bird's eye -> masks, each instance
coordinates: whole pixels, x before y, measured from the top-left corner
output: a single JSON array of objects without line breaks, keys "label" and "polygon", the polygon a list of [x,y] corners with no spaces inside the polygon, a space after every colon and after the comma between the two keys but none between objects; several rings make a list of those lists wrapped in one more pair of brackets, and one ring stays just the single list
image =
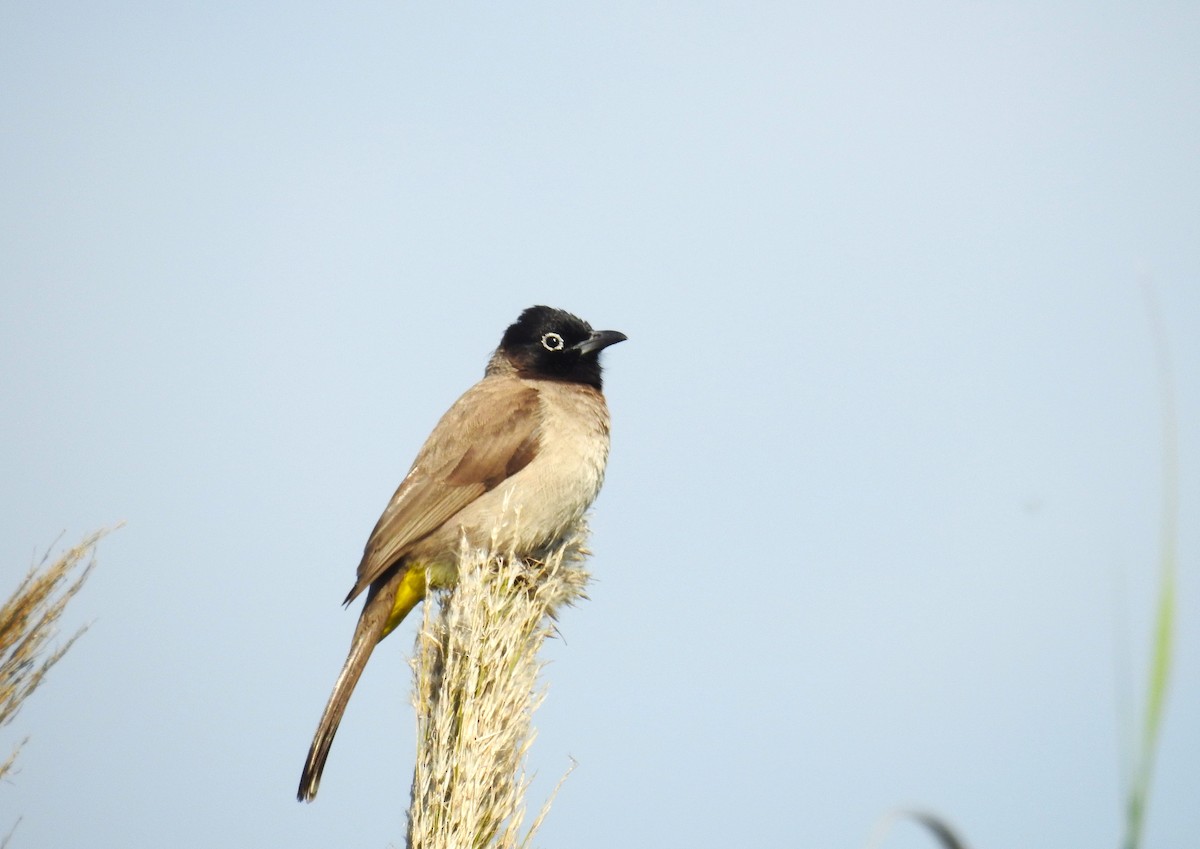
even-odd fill
[{"label": "bird's eye", "polygon": [[541,338],[541,343],[544,348],[549,351],[555,352],[563,350],[565,344],[562,336],[554,332],[545,333]]}]

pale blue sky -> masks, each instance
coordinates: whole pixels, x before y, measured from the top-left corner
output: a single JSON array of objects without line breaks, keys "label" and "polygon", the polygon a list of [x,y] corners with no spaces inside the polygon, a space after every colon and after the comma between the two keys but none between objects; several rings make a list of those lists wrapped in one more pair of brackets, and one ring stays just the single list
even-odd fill
[{"label": "pale blue sky", "polygon": [[[70,619],[94,624],[0,741],[32,734],[13,782],[0,788],[0,829],[21,815],[14,847],[388,846],[402,844],[413,746],[405,627],[377,652],[342,726],[317,803],[302,807],[292,797],[309,738],[347,646],[355,614],[340,608],[368,531],[436,418],[478,375],[504,327],[530,303],[559,305],[631,338],[605,355],[615,434],[608,481],[594,513],[592,600],[563,617],[533,757],[535,808],[573,758],[577,761],[537,845],[858,848],[889,808],[914,804],[944,813],[976,847],[1114,846],[1119,834],[1122,694],[1141,692],[1162,515],[1159,391],[1141,284],[1153,283],[1174,355],[1183,486],[1178,660],[1149,817],[1149,847],[1191,846],[1200,830],[1200,533],[1200,52],[1200,7],[1190,3],[410,4],[44,3],[0,6],[0,454],[8,495],[0,520],[4,589],[65,528],[67,541],[124,518]],[[907,825],[886,846],[931,845]]]}]

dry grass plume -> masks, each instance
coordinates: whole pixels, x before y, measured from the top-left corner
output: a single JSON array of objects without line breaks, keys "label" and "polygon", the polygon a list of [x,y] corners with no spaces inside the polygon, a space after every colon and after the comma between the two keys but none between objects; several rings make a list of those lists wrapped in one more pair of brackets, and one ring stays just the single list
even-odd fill
[{"label": "dry grass plume", "polygon": [[[51,562],[49,552],[28,573],[0,609],[0,728],[11,723],[25,701],[43,682],[49,670],[59,661],[86,629],[86,625],[53,649],[48,646],[57,633],[57,623],[69,602],[79,592],[94,566],[94,551],[97,544],[111,529],[95,532]],[[0,766],[0,782],[11,772],[25,740],[21,739]]]},{"label": "dry grass plume", "polygon": [[437,592],[438,604],[427,603],[414,657],[414,701],[417,723],[417,752],[409,817],[409,849],[514,849],[528,846],[553,801],[548,799],[528,829],[523,832],[526,805],[524,798],[529,782],[524,761],[536,735],[531,718],[546,694],[537,679],[543,663],[537,657],[543,641],[553,632],[555,611],[584,597],[588,576],[584,568],[586,528],[580,527],[542,561],[531,561],[488,550],[464,550],[456,588]]}]

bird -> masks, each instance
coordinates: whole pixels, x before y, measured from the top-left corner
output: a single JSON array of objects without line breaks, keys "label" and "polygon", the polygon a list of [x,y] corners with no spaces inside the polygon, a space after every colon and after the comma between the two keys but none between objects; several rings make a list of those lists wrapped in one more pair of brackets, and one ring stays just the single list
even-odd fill
[{"label": "bird", "polygon": [[506,330],[487,364],[483,378],[458,398],[434,427],[368,538],[346,606],[365,592],[365,600],[342,668],[320,720],[305,761],[297,794],[298,801],[314,801],[331,746],[349,699],[376,645],[425,597],[428,587],[453,584],[464,540],[473,548],[492,546],[520,557],[539,557],[574,528],[601,491],[610,445],[610,417],[602,390],[600,352],[628,337],[617,330],[595,330],[577,315],[541,304],[525,309]]}]

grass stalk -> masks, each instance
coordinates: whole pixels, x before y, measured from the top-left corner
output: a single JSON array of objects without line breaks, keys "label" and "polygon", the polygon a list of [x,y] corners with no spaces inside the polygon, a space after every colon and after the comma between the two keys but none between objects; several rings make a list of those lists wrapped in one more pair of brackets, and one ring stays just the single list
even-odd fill
[{"label": "grass stalk", "polygon": [[1134,734],[1134,748],[1126,780],[1124,833],[1121,844],[1124,849],[1140,849],[1144,832],[1147,806],[1169,683],[1177,602],[1176,597],[1178,528],[1179,524],[1178,431],[1173,388],[1174,384],[1168,342],[1152,287],[1147,284],[1143,288],[1154,342],[1162,424],[1162,515],[1160,535],[1159,584],[1152,634],[1151,656],[1146,688],[1145,705],[1140,732]]},{"label": "grass stalk", "polygon": [[548,800],[529,828],[523,831],[529,778],[524,764],[537,733],[531,721],[546,694],[538,679],[543,664],[538,657],[542,642],[553,633],[555,611],[584,598],[588,575],[584,568],[586,529],[582,526],[539,562],[492,550],[463,549],[456,588],[436,591],[437,604],[427,603],[412,665],[415,679],[413,695],[417,726],[417,751],[409,815],[408,845],[410,849],[517,849],[529,846],[553,799]]},{"label": "grass stalk", "polygon": [[[49,551],[26,575],[0,609],[0,727],[11,724],[26,700],[44,681],[48,672],[66,653],[86,629],[85,625],[55,648],[48,646],[57,633],[57,624],[68,604],[82,588],[94,565],[94,553],[97,543],[112,530],[104,529],[93,533],[51,562]],[[0,763],[0,781],[4,780],[14,768],[25,739],[21,739]]]}]

